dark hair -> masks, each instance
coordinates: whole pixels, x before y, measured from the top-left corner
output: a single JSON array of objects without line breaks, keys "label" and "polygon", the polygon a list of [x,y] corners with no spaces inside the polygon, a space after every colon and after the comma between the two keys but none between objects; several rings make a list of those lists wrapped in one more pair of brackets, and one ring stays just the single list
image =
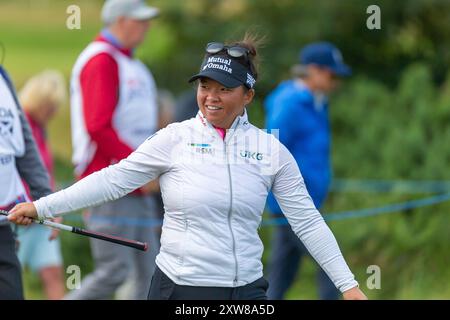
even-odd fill
[{"label": "dark hair", "polygon": [[[234,41],[227,41],[224,45],[232,46],[236,45],[245,48],[249,50],[248,61],[244,58],[234,59],[244,66],[249,68],[255,80],[259,79],[258,78],[259,70],[258,72],[260,62],[260,58],[257,52],[258,48],[264,43],[265,39],[258,36],[258,35],[248,32],[246,32],[242,40]],[[217,54],[210,54],[206,53],[205,57],[216,55]],[[219,55],[227,55],[226,53],[222,53]]]},{"label": "dark hair", "polygon": [[262,45],[264,41],[264,39],[255,34],[248,32],[246,32],[243,39],[241,40],[230,43],[229,45],[235,45],[243,47],[249,50],[249,56],[248,54],[249,62],[249,66],[255,80],[259,79],[258,78],[259,70],[260,58],[257,51]]}]

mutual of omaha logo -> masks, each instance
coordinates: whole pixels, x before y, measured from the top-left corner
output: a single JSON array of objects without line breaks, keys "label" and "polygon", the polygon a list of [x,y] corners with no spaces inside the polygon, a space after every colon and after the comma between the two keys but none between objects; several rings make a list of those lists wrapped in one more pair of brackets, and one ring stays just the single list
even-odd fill
[{"label": "mutual of omaha logo", "polygon": [[244,158],[253,159],[254,159],[259,161],[263,159],[263,154],[261,153],[254,152],[241,150],[240,152],[240,156]]},{"label": "mutual of omaha logo", "polygon": [[218,69],[230,73],[228,74],[232,74],[233,70],[231,67],[231,59],[226,59],[218,57],[210,57],[207,61],[206,65],[202,68],[202,72],[203,71],[207,69]]},{"label": "mutual of omaha logo", "polygon": [[207,144],[191,143],[186,144],[190,147],[194,148],[196,153],[204,154],[208,154],[213,155],[214,153],[214,149],[212,149],[211,144]]}]

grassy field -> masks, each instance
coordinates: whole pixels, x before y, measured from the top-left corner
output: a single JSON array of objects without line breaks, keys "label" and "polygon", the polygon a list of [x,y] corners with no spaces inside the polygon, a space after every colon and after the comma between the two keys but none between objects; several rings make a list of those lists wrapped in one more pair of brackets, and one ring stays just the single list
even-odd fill
[{"label": "grassy field", "polygon": [[[3,63],[13,79],[17,89],[23,85],[27,78],[45,69],[56,69],[62,71],[68,81],[74,61],[83,48],[95,35],[101,25],[96,17],[99,11],[98,1],[77,1],[82,8],[81,15],[82,19],[81,30],[70,30],[66,28],[66,20],[68,16],[65,9],[75,1],[22,1],[0,1],[0,41],[6,49],[3,58]],[[53,149],[56,155],[65,159],[69,160],[71,151],[70,134],[70,122],[68,105],[67,104],[50,124],[49,137]]]}]

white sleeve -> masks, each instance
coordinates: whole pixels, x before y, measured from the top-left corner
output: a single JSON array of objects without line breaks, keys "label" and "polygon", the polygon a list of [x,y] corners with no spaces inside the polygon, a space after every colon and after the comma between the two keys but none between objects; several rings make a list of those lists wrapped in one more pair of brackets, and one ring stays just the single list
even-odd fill
[{"label": "white sleeve", "polygon": [[358,284],[346,263],[344,259],[334,236],[321,215],[315,206],[306,188],[298,166],[295,160],[288,150],[279,142],[279,152],[275,153],[279,157],[278,159],[280,166],[275,175],[272,191],[276,199],[294,232],[304,244],[312,256],[331,279],[337,288],[342,292],[357,286]]},{"label": "white sleeve", "polygon": [[126,158],[117,163],[92,174],[88,176],[67,188],[40,199],[34,202],[39,218],[51,218],[72,211],[97,205],[120,198],[159,176],[170,169],[172,154],[172,149],[176,143],[174,141],[174,133],[170,126],[159,131],[151,136]]}]

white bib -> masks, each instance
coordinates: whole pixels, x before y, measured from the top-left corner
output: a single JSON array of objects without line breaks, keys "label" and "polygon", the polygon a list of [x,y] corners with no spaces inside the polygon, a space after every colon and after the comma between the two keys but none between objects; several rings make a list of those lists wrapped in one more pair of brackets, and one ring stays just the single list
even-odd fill
[{"label": "white bib", "polygon": [[24,194],[24,188],[15,165],[15,157],[23,156],[25,152],[25,145],[19,115],[19,110],[12,94],[3,76],[0,76],[0,182],[0,206],[4,206],[9,204],[19,196]]},{"label": "white bib", "polygon": [[90,163],[97,149],[96,143],[91,140],[86,128],[84,117],[80,81],[80,75],[84,67],[91,58],[103,52],[107,52],[114,58],[118,65],[119,79],[119,100],[113,115],[112,124],[119,138],[133,149],[137,148],[145,139],[157,130],[158,111],[156,86],[153,77],[143,63],[136,59],[131,59],[107,43],[96,41],[88,46],[80,55],[73,69],[71,83],[71,114],[73,155],[72,160],[76,167],[75,172],[80,175]]}]

